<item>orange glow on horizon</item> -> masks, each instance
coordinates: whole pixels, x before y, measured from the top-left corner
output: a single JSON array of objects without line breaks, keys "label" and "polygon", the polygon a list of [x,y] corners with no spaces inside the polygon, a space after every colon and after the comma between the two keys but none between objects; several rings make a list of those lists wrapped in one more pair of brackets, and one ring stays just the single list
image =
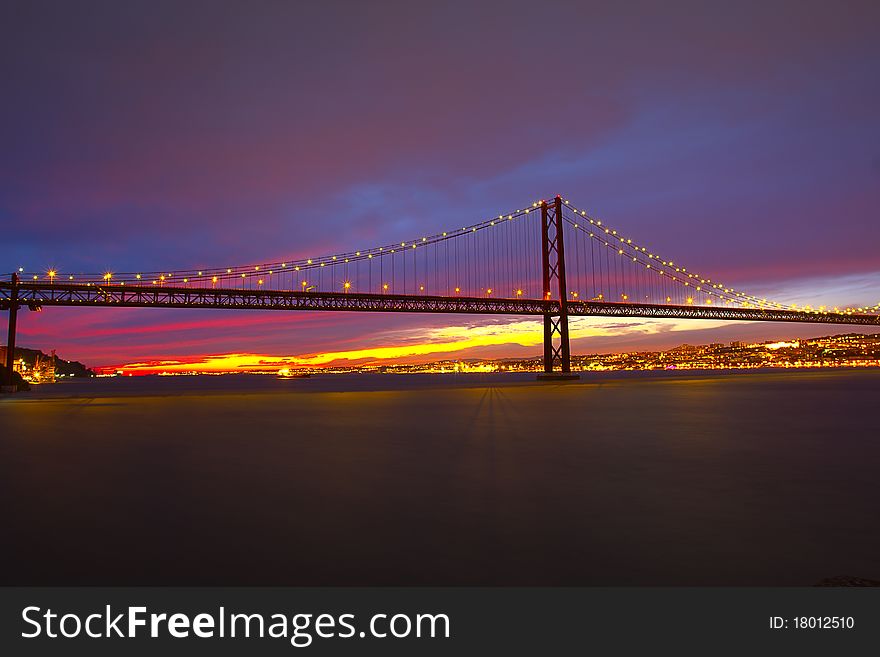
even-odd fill
[{"label": "orange glow on horizon", "polygon": [[[543,343],[543,331],[541,325],[531,320],[515,320],[481,325],[463,325],[421,330],[404,331],[385,338],[396,343],[367,346],[361,349],[289,355],[250,353],[230,353],[136,362],[106,367],[100,369],[138,375],[166,373],[173,374],[195,373],[272,372],[281,369],[349,367],[353,366],[427,362],[439,359],[473,358],[486,348],[503,348],[507,346],[514,350],[530,349],[536,354]],[[696,325],[692,322],[701,322],[700,326],[708,328],[707,324],[722,324],[703,320],[680,320],[671,328],[669,320],[658,321],[648,320],[623,327],[612,325],[596,325],[587,318],[580,317],[570,319],[570,332],[572,340],[594,337],[618,336],[628,334],[650,334],[673,330],[692,330]]]}]

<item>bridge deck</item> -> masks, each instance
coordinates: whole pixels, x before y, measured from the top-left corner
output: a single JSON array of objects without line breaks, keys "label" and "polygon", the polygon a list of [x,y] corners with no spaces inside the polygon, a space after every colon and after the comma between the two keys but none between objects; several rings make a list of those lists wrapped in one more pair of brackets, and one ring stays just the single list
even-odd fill
[{"label": "bridge deck", "polygon": [[[169,308],[385,312],[533,315],[558,314],[561,307],[558,300],[398,295],[394,294],[376,294],[233,289],[185,287],[43,283],[18,283],[18,304],[34,308],[46,306],[93,307],[146,307]],[[571,301],[567,304],[569,316],[587,316],[706,319],[734,321],[774,321],[833,324],[871,325],[880,326],[880,315],[715,306],[579,301]],[[13,286],[10,282],[0,282],[0,308],[9,309]]]}]

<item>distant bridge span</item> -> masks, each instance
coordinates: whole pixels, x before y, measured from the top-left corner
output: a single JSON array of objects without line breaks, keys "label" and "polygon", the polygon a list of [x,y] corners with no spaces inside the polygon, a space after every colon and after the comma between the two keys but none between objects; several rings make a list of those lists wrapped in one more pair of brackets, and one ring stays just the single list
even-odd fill
[{"label": "distant bridge span", "polygon": [[557,196],[552,202],[540,201],[516,211],[433,235],[357,251],[242,266],[76,275],[56,271],[26,272],[21,268],[0,284],[0,308],[9,312],[8,368],[11,374],[18,309],[64,306],[77,307],[337,311],[541,316],[544,323],[544,374],[565,376],[570,374],[569,316],[793,322],[819,324],[880,326],[880,304],[869,308],[797,307],[754,296],[697,273],[659,255]]},{"label": "distant bridge span", "polygon": [[[559,315],[560,300],[384,294],[207,288],[136,286],[111,286],[95,284],[0,282],[0,309],[8,311],[15,288],[18,305],[38,309],[45,306],[62,307],[89,307],[319,311],[521,315],[528,316]],[[698,319],[734,321],[763,321],[880,326],[880,315],[775,309],[618,302],[570,301],[566,304],[568,316]]]}]

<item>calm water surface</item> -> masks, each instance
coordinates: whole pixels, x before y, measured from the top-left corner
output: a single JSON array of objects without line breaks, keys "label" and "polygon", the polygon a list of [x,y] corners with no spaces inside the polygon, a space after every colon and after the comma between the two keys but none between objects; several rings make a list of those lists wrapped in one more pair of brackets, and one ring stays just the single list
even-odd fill
[{"label": "calm water surface", "polygon": [[303,584],[808,585],[841,574],[880,580],[880,430],[880,371],[787,371],[738,373],[594,373],[573,384],[536,383],[532,375],[357,375],[285,380],[257,376],[163,377],[70,381],[0,400],[0,487],[4,584]]}]

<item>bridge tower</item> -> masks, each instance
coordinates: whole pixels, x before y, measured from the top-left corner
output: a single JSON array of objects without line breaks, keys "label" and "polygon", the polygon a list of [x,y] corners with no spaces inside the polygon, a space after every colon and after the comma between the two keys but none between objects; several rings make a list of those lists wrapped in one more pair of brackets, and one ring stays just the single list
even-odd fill
[{"label": "bridge tower", "polygon": [[552,300],[555,291],[558,295],[558,312],[548,312],[544,314],[544,372],[538,375],[538,380],[561,380],[578,379],[579,375],[571,373],[568,321],[568,297],[566,281],[562,208],[562,199],[558,194],[551,205],[543,200],[541,204],[543,299],[547,301]]},{"label": "bridge tower", "polygon": [[18,304],[18,286],[19,278],[17,273],[13,273],[12,278],[12,288],[9,308],[8,325],[8,337],[6,350],[5,375],[0,383],[2,392],[15,392],[13,372]]}]

